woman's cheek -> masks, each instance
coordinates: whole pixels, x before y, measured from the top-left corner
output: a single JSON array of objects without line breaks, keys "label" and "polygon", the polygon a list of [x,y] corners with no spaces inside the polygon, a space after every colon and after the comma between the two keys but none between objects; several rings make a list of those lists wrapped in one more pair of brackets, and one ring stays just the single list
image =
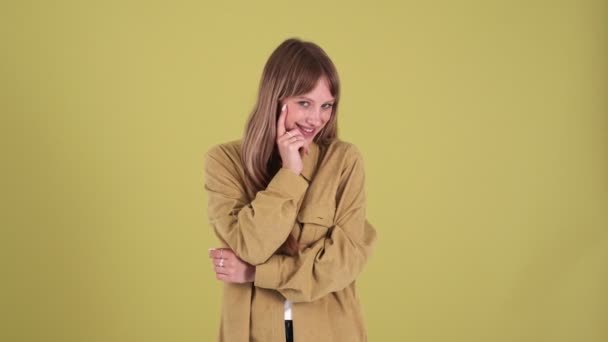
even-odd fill
[{"label": "woman's cheek", "polygon": [[323,125],[324,125],[328,122],[331,117],[331,110],[329,111],[328,112],[324,114],[323,119]]}]

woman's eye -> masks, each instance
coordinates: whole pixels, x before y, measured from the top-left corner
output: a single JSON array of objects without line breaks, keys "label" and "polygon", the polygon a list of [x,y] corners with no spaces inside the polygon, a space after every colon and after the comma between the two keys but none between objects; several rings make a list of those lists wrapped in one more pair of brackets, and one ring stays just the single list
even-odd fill
[{"label": "woman's eye", "polygon": [[307,107],[309,106],[309,102],[307,101],[299,101],[298,104],[303,107]]},{"label": "woman's eye", "polygon": [[325,104],[322,106],[324,109],[328,109],[334,106],[333,105],[333,104]]}]

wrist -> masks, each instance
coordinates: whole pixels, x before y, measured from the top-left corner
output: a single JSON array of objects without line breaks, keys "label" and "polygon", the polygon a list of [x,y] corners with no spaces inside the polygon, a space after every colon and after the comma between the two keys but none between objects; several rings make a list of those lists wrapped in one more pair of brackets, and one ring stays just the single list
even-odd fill
[{"label": "wrist", "polygon": [[288,170],[297,175],[300,175],[302,171],[302,169],[287,167],[283,166],[285,167],[282,167]]}]

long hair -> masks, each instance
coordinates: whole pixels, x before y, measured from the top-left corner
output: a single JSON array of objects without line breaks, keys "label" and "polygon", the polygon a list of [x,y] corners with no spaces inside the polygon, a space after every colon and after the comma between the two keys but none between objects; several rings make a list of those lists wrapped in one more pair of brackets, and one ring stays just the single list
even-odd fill
[{"label": "long hair", "polygon": [[321,146],[326,146],[337,137],[337,111],[339,102],[340,88],[339,80],[336,68],[328,56],[318,45],[295,38],[286,40],[277,47],[266,62],[260,81],[257,102],[246,124],[242,146],[241,155],[245,173],[245,184],[250,194],[254,195],[259,191],[265,189],[280,167],[280,156],[276,145],[277,123],[280,112],[280,101],[289,97],[301,95],[312,91],[320,78],[324,77],[328,80],[330,92],[334,98],[334,103],[330,119],[319,133],[315,137],[314,141]]}]

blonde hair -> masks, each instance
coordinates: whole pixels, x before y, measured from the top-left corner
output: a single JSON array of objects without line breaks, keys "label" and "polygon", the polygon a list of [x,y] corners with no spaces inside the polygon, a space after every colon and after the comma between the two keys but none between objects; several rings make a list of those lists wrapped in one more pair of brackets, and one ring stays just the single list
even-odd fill
[{"label": "blonde hair", "polygon": [[250,194],[254,196],[259,191],[265,189],[272,178],[280,167],[280,157],[276,145],[277,123],[280,112],[280,102],[286,98],[304,94],[312,91],[320,78],[325,77],[328,82],[330,92],[335,99],[330,119],[319,133],[315,137],[314,141],[321,146],[326,146],[337,137],[337,112],[339,101],[340,87],[338,75],[335,66],[326,53],[317,44],[292,38],[286,40],[277,47],[266,62],[260,81],[257,102],[246,124],[241,151],[241,156],[245,171],[245,183]]}]

